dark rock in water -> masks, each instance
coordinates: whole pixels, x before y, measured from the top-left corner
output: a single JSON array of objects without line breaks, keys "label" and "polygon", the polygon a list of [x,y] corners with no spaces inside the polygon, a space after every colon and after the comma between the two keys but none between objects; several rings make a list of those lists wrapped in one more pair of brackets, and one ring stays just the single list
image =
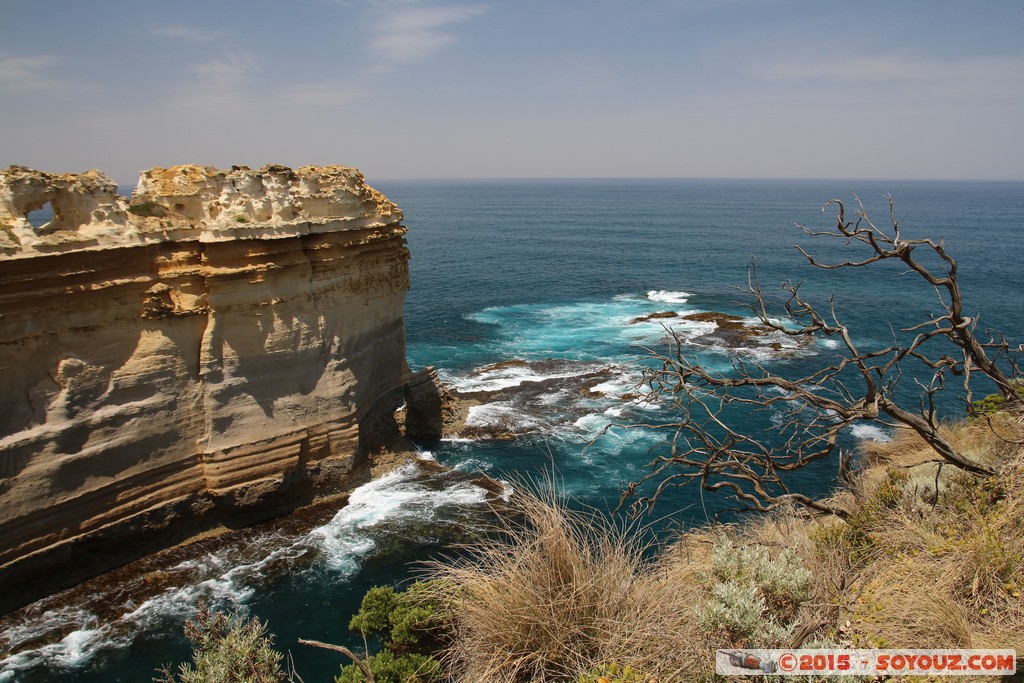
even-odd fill
[{"label": "dark rock in water", "polygon": [[510,359],[483,366],[473,371],[469,376],[479,376],[486,373],[513,367],[528,367],[532,364],[528,361],[523,359]]},{"label": "dark rock in water", "polygon": [[764,348],[780,351],[785,350],[778,338],[779,332],[771,327],[760,322],[747,322],[739,316],[717,312],[703,312],[682,316],[683,320],[698,322],[711,322],[716,324],[716,329],[689,339],[688,343],[703,345],[721,346],[730,349],[755,348]]},{"label": "dark rock in water", "polygon": [[679,314],[673,311],[666,311],[664,312],[658,312],[635,318],[628,323],[631,325],[651,321],[651,320],[664,319],[679,317]]},{"label": "dark rock in water", "polygon": [[700,322],[714,322],[721,327],[730,327],[743,326],[743,318],[739,316],[717,312],[710,311],[685,315],[682,319]]},{"label": "dark rock in water", "polygon": [[[473,388],[457,389],[449,387],[452,405],[445,415],[444,434],[472,439],[505,440],[564,427],[571,432],[579,432],[575,424],[579,419],[616,405],[629,409],[629,403],[643,403],[645,393],[636,387],[625,393],[618,393],[630,386],[629,381],[608,395],[602,386],[612,377],[622,375],[639,382],[639,367],[628,368],[566,358],[531,360],[515,358],[480,366],[467,375]],[[682,315],[674,311],[663,311],[632,319],[630,325],[656,320],[666,320],[668,326],[678,325],[679,341],[685,345],[732,350],[765,350],[782,353],[793,352],[797,348],[781,332],[764,323],[735,315],[712,311]],[[705,330],[672,322],[714,323],[713,329]],[[459,419],[448,420],[457,414]]]}]

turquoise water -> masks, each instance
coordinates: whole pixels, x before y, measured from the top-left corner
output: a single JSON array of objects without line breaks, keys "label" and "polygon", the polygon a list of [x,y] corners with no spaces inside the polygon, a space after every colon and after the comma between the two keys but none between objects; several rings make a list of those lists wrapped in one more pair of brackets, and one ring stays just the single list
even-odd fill
[{"label": "turquoise water", "polygon": [[[631,324],[637,317],[670,310],[683,314],[710,311],[744,315],[742,287],[752,257],[771,297],[782,279],[804,280],[806,293],[823,299],[834,292],[839,311],[864,345],[886,343],[893,323],[934,310],[934,295],[894,269],[826,273],[809,267],[791,245],[813,245],[793,224],[830,227],[835,217],[819,212],[824,200],[856,190],[881,224],[887,219],[883,193],[893,193],[905,236],[941,236],[959,262],[968,309],[981,314],[981,327],[998,326],[1017,340],[1023,340],[1024,184],[827,181],[590,180],[586,181],[382,182],[377,186],[406,211],[412,280],[406,308],[409,363],[415,368],[435,364],[446,381],[462,390],[503,389],[506,394],[474,410],[470,420],[483,428],[500,424],[518,434],[513,440],[451,440],[420,444],[425,458],[433,458],[467,476],[429,477],[407,468],[358,490],[350,506],[298,532],[272,528],[253,531],[237,544],[176,561],[168,569],[176,584],[153,594],[130,596],[102,614],[92,604],[69,598],[40,604],[34,613],[0,624],[0,642],[19,654],[0,663],[0,680],[147,681],[158,663],[183,661],[189,652],[180,635],[181,624],[199,599],[240,607],[269,621],[280,648],[292,651],[299,672],[307,682],[328,680],[342,662],[332,655],[297,646],[300,637],[357,645],[344,628],[363,591],[376,583],[401,581],[411,574],[410,562],[436,556],[462,530],[480,521],[485,493],[468,475],[480,471],[513,484],[554,471],[564,489],[580,501],[609,511],[617,505],[622,483],[642,475],[655,432],[616,426],[656,419],[661,409],[629,399],[647,347],[664,348],[664,331],[658,321]],[[730,502],[686,489],[672,491],[657,510],[662,526],[698,524],[728,510]],[[830,357],[831,348],[818,346],[781,353],[740,350],[778,372],[799,373]],[[834,486],[835,464],[824,463],[797,476],[794,484],[819,495]],[[693,347],[705,363],[725,369],[730,352],[705,345]],[[585,372],[603,373],[587,395],[568,380]],[[962,409],[951,395],[940,406],[951,417]],[[770,424],[771,415],[749,417],[751,429]],[[693,323],[680,331],[695,340],[703,328]],[[885,436],[864,428],[847,439]],[[539,380],[547,380],[542,391],[519,391]],[[495,369],[487,366],[510,359],[521,362]],[[821,244],[818,253],[834,253],[832,245]]]}]

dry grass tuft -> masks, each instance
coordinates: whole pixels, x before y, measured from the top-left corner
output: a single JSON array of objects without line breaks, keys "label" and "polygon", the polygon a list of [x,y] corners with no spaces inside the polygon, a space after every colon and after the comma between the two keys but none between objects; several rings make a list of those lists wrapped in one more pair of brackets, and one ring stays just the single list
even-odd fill
[{"label": "dry grass tuft", "polygon": [[507,526],[498,537],[473,548],[469,559],[434,567],[431,575],[456,588],[453,615],[456,635],[443,657],[447,668],[461,681],[572,681],[601,663],[614,662],[665,677],[673,670],[706,670],[711,659],[693,620],[693,606],[700,601],[701,588],[694,569],[707,554],[699,542],[680,543],[657,562],[648,561],[636,530],[616,527],[597,514],[573,512],[553,496],[522,493],[514,502],[520,521]]}]

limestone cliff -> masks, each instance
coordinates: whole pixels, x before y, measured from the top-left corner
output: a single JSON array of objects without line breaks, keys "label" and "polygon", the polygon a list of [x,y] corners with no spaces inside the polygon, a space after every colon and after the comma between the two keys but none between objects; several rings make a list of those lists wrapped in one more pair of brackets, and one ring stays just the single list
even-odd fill
[{"label": "limestone cliff", "polygon": [[[1,611],[47,588],[52,589],[215,524],[246,523],[286,512],[324,491],[342,489],[365,469],[367,455],[390,437],[407,374],[402,310],[409,275],[401,211],[350,168],[268,166],[258,170],[185,166],[144,172],[130,200],[117,195],[115,184],[97,170],[78,175],[53,175],[15,166],[0,172],[0,557]],[[49,202],[55,218],[34,228],[26,216]]]}]

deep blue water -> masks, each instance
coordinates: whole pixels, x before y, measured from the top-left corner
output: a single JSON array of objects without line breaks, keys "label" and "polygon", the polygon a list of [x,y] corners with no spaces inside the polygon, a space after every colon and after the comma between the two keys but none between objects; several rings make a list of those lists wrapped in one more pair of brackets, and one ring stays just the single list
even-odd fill
[{"label": "deep blue water", "polygon": [[[805,292],[821,301],[834,293],[838,311],[863,345],[882,345],[890,338],[892,326],[935,310],[934,293],[894,268],[825,272],[810,267],[791,245],[800,243],[821,254],[837,254],[836,245],[805,237],[793,224],[831,228],[835,214],[819,212],[826,199],[858,193],[879,225],[889,221],[883,193],[892,193],[905,237],[941,237],[957,260],[969,312],[980,315],[981,327],[999,327],[1017,341],[1023,341],[1024,184],[850,181],[542,180],[510,181],[381,182],[376,186],[405,210],[413,284],[406,302],[408,357],[413,368],[435,364],[448,382],[464,389],[506,386],[567,372],[566,367],[610,369],[597,397],[556,390],[531,402],[499,400],[475,410],[471,418],[480,424],[499,421],[526,433],[511,441],[448,440],[420,446],[441,462],[467,474],[478,470],[513,483],[553,471],[565,490],[579,501],[610,511],[617,503],[623,482],[639,477],[657,436],[648,430],[614,427],[591,443],[608,424],[656,420],[660,409],[623,398],[636,380],[644,346],[664,349],[664,330],[659,323],[629,324],[635,318],[660,311],[746,313],[742,307],[748,266],[754,258],[765,290],[777,300],[781,280],[805,281]],[[269,621],[280,648],[292,650],[299,673],[309,682],[329,680],[341,662],[334,656],[296,646],[299,637],[358,645],[344,628],[363,591],[376,583],[400,581],[411,573],[408,563],[441,552],[458,512],[478,508],[484,492],[467,481],[427,481],[401,470],[355,494],[355,502],[317,530],[297,536],[263,533],[247,542],[245,553],[233,548],[197,559],[197,577],[150,599],[126,606],[115,625],[98,618],[87,606],[61,603],[59,614],[39,614],[18,624],[0,624],[0,637],[16,644],[50,630],[61,638],[0,664],[0,680],[44,681],[71,676],[80,681],[148,680],[156,664],[183,661],[189,653],[180,635],[180,624],[201,597],[221,605],[233,602]],[[686,489],[672,492],[656,510],[669,524],[699,524],[730,506],[726,501]],[[800,373],[830,357],[831,348],[818,346],[787,353],[755,356],[776,372]],[[835,464],[825,462],[793,480],[806,491],[822,494],[834,485]],[[730,356],[724,350],[699,348],[703,363],[726,369]],[[956,417],[963,407],[952,393],[940,405],[948,416]],[[490,363],[521,360],[532,364],[482,372]],[[552,358],[577,364],[543,365]]]}]

